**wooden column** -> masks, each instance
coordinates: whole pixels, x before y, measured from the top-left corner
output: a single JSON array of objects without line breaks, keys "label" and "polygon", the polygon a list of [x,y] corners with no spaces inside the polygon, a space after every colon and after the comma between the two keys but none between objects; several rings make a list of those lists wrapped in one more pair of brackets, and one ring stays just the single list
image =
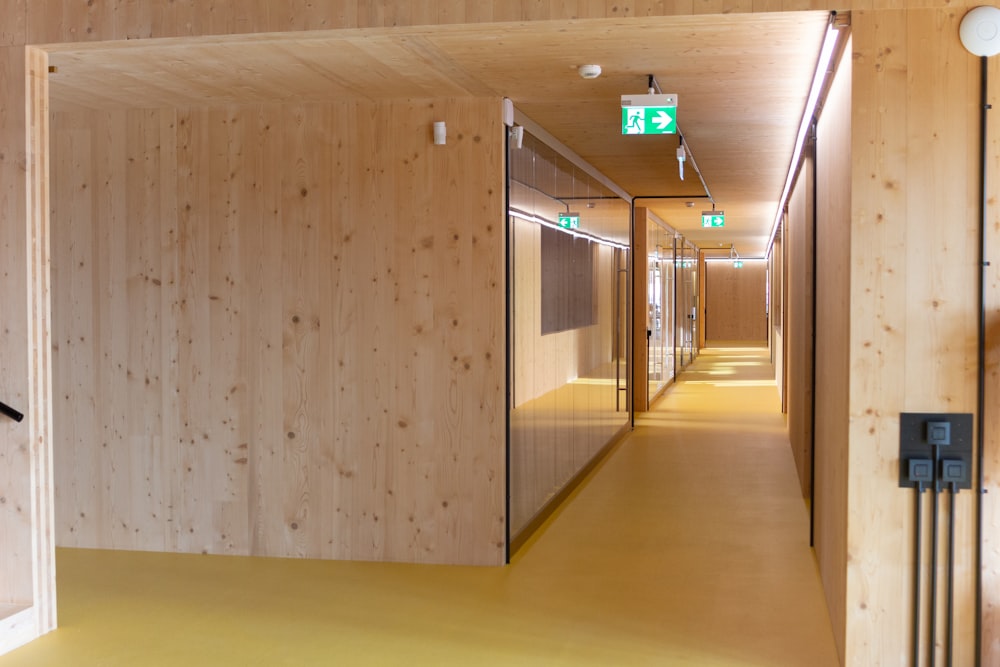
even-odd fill
[{"label": "wooden column", "polygon": [[1,49],[0,65],[0,141],[9,146],[28,135],[27,151],[0,152],[0,301],[3,305],[3,338],[0,347],[0,398],[25,414],[23,422],[13,422],[4,418],[0,426],[0,539],[0,655],[56,628],[51,424],[50,395],[51,366],[50,357],[48,197],[47,164],[47,55],[42,52],[13,47]]},{"label": "wooden column", "polygon": [[634,236],[632,282],[633,286],[633,338],[632,388],[633,404],[636,412],[646,412],[649,396],[647,331],[649,326],[648,317],[648,251],[647,208],[636,207],[634,219]]}]

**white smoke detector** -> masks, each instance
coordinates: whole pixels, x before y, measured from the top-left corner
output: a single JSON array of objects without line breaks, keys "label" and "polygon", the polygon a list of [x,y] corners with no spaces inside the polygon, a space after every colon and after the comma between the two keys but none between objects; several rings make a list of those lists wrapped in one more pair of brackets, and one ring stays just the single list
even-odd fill
[{"label": "white smoke detector", "polygon": [[992,6],[981,6],[969,11],[962,20],[960,27],[960,38],[965,48],[974,55],[981,56],[992,56],[1000,53],[1000,8]]},{"label": "white smoke detector", "polygon": [[600,65],[594,64],[579,65],[578,72],[583,79],[594,79],[600,76],[602,69]]}]

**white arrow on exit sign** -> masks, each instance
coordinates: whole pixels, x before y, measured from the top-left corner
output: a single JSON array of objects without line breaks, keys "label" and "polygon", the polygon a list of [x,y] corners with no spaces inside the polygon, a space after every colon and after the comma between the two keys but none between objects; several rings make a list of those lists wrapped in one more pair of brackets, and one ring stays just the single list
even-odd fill
[{"label": "white arrow on exit sign", "polygon": [[656,115],[653,117],[652,122],[657,125],[659,130],[665,131],[674,120],[664,111],[658,111]]}]

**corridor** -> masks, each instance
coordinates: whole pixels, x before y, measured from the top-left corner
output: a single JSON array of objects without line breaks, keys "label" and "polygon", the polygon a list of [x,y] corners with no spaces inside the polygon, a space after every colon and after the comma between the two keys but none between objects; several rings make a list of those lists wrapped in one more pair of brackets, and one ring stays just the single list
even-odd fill
[{"label": "corridor", "polygon": [[59,630],[0,659],[0,667],[45,666],[274,665],[663,665],[792,667],[837,665],[836,651],[813,554],[808,545],[808,512],[799,492],[766,348],[706,349],[663,399],[637,421],[636,428],[504,569],[72,550],[58,551]]}]

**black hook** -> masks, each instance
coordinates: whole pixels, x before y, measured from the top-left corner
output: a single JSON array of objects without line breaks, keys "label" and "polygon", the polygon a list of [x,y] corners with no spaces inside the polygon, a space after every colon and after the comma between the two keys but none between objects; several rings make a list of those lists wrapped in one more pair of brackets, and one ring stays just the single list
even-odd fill
[{"label": "black hook", "polygon": [[17,422],[21,422],[25,416],[13,408],[1,402],[0,403],[0,413],[4,414],[12,419]]}]

